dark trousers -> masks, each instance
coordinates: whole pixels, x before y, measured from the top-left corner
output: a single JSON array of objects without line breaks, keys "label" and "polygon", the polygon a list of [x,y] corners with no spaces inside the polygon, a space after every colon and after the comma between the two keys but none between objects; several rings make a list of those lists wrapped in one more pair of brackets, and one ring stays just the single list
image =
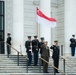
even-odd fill
[{"label": "dark trousers", "polygon": [[[47,73],[48,71],[48,63],[47,63],[43,61],[43,73]],[[49,60],[49,58],[47,57],[41,57],[48,62]]]},{"label": "dark trousers", "polygon": [[31,52],[27,52],[27,55],[29,59],[28,61],[28,65],[31,65],[32,61],[32,57]]},{"label": "dark trousers", "polygon": [[9,55],[10,54],[11,50],[10,46],[7,45],[7,54]]},{"label": "dark trousers", "polygon": [[[55,58],[54,60],[53,58],[54,65],[57,69],[59,65],[59,58]],[[54,68],[54,72],[57,73],[58,73],[58,70]]]},{"label": "dark trousers", "polygon": [[37,65],[38,63],[38,51],[34,52],[34,65]]},{"label": "dark trousers", "polygon": [[75,47],[71,47],[71,55],[74,56],[75,56]]}]

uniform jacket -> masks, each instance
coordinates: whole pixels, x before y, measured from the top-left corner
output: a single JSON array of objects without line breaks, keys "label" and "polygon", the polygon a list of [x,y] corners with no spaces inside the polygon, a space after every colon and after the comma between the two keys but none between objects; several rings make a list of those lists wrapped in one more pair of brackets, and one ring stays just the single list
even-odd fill
[{"label": "uniform jacket", "polygon": [[76,45],[76,39],[72,38],[70,40],[71,44],[70,42],[70,47],[75,47]]},{"label": "uniform jacket", "polygon": [[8,37],[7,39],[7,43],[11,45],[11,37]]},{"label": "uniform jacket", "polygon": [[56,58],[60,59],[59,58],[60,51],[59,46],[56,46],[54,45],[50,47],[53,51],[52,58],[55,59],[55,58],[58,59]]},{"label": "uniform jacket", "polygon": [[31,41],[27,41],[25,42],[26,52],[29,52],[30,48],[31,49],[30,45]]},{"label": "uniform jacket", "polygon": [[49,59],[50,55],[50,51],[48,46],[43,45],[42,48],[42,57],[48,57]]},{"label": "uniform jacket", "polygon": [[38,52],[39,50],[39,40],[37,38],[36,40],[32,40],[32,51],[34,52]]}]

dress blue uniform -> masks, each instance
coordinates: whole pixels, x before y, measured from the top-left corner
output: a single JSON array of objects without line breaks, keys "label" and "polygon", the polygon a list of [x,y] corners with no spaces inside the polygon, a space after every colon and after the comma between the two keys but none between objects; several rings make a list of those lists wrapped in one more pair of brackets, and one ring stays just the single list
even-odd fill
[{"label": "dress blue uniform", "polygon": [[[26,50],[28,58],[29,58],[28,65],[30,66],[32,62],[32,41],[31,40],[27,40],[25,43]],[[30,36],[27,38],[32,38]]]},{"label": "dress blue uniform", "polygon": [[74,56],[75,56],[75,53],[76,41],[74,38],[71,38],[70,40],[71,44],[70,42],[71,51],[71,55]]},{"label": "dress blue uniform", "polygon": [[38,62],[38,58],[39,46],[39,39],[38,41],[37,36],[35,36],[33,37],[36,39],[32,40],[32,50],[34,54],[34,66],[37,66]]}]

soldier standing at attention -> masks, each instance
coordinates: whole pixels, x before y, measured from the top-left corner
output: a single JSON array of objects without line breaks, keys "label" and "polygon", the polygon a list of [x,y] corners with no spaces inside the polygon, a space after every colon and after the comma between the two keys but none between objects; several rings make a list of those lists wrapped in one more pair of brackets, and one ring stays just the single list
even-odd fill
[{"label": "soldier standing at attention", "polygon": [[75,52],[76,42],[75,35],[72,35],[72,38],[70,40],[71,44],[70,42],[71,51],[71,55],[74,56],[75,56]]},{"label": "soldier standing at attention", "polygon": [[34,40],[32,40],[32,49],[34,56],[34,66],[37,66],[38,62],[38,58],[39,46],[39,39],[38,41],[37,36],[34,36]]},{"label": "soldier standing at attention", "polygon": [[[41,37],[41,42],[39,42],[40,53],[41,55],[42,56],[42,46],[44,43],[44,37]],[[43,65],[43,59],[41,62],[41,65]],[[41,57],[41,58],[42,58],[42,57]]]},{"label": "soldier standing at attention", "polygon": [[[49,62],[50,52],[50,50],[48,46],[47,47],[48,43],[47,41],[43,43],[45,44],[43,45],[42,46],[42,56],[41,57],[45,60],[47,60],[45,61]],[[48,73],[48,63],[47,63],[44,61],[43,62],[43,73]]]},{"label": "soldier standing at attention", "polygon": [[7,54],[9,55],[11,52],[11,47],[9,45],[11,45],[11,39],[10,35],[12,34],[8,33],[7,36],[8,36],[7,39],[7,44],[10,44],[8,45],[7,45]]},{"label": "soldier standing at attention", "polygon": [[26,50],[28,58],[29,58],[28,65],[30,66],[32,62],[32,45],[31,36],[28,36],[28,39],[25,43]]},{"label": "soldier standing at attention", "polygon": [[[58,45],[58,41],[54,41],[54,45],[50,47],[53,51],[52,57],[53,59],[54,65],[57,69],[59,65],[59,56],[60,50]],[[54,68],[55,73],[59,73],[58,70]]]}]

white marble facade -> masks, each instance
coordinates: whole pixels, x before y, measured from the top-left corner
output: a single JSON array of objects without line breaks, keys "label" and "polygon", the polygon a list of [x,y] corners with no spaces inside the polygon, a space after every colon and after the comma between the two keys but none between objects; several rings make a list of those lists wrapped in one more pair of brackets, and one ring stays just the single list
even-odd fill
[{"label": "white marble facade", "polygon": [[[40,27],[36,22],[36,7],[39,7],[41,10],[42,8],[46,10],[46,9],[41,6],[40,0],[16,0],[18,1],[14,0],[4,0],[5,2],[5,41],[7,37],[8,36],[6,36],[8,32],[10,32],[12,37],[12,46],[19,50],[20,52],[20,44],[22,48],[21,48],[23,53],[27,53],[25,52],[25,48],[24,46],[26,39],[27,41],[27,36],[30,35],[32,36],[32,40],[34,35],[38,35],[38,38],[40,38]],[[73,32],[74,34],[75,31],[76,33],[74,26],[76,25],[72,26],[74,27],[71,26],[71,24],[67,23],[68,19],[69,18],[71,17],[66,16],[67,14],[68,11],[69,13],[70,9],[68,9],[70,5],[68,4],[69,0],[65,1],[67,0],[51,0],[50,5],[50,9],[49,14],[50,12],[50,17],[53,17],[57,19],[57,27],[56,27],[52,29],[50,29],[50,38],[52,38],[48,41],[50,41],[50,45],[54,43],[53,42],[54,40],[58,40],[59,42],[59,46],[63,45],[64,47],[64,54],[69,53],[70,53],[69,42],[69,40]],[[71,1],[70,3],[71,5],[75,3],[74,2],[75,0],[72,1],[70,0]],[[70,25],[70,27],[72,27],[72,29],[70,30],[68,30],[68,26]],[[75,18],[74,16],[76,15],[73,15],[74,19]],[[70,33],[68,32],[71,32],[72,30],[72,33]],[[72,6],[75,7],[75,6],[76,5]],[[70,16],[71,14],[71,13],[69,14]],[[74,31],[73,31],[73,27],[74,29]],[[70,34],[68,36],[68,33]],[[46,6],[48,5],[47,3]],[[75,11],[74,9],[73,11]],[[67,43],[66,41],[67,39]],[[13,51],[12,53],[14,53]]]}]

